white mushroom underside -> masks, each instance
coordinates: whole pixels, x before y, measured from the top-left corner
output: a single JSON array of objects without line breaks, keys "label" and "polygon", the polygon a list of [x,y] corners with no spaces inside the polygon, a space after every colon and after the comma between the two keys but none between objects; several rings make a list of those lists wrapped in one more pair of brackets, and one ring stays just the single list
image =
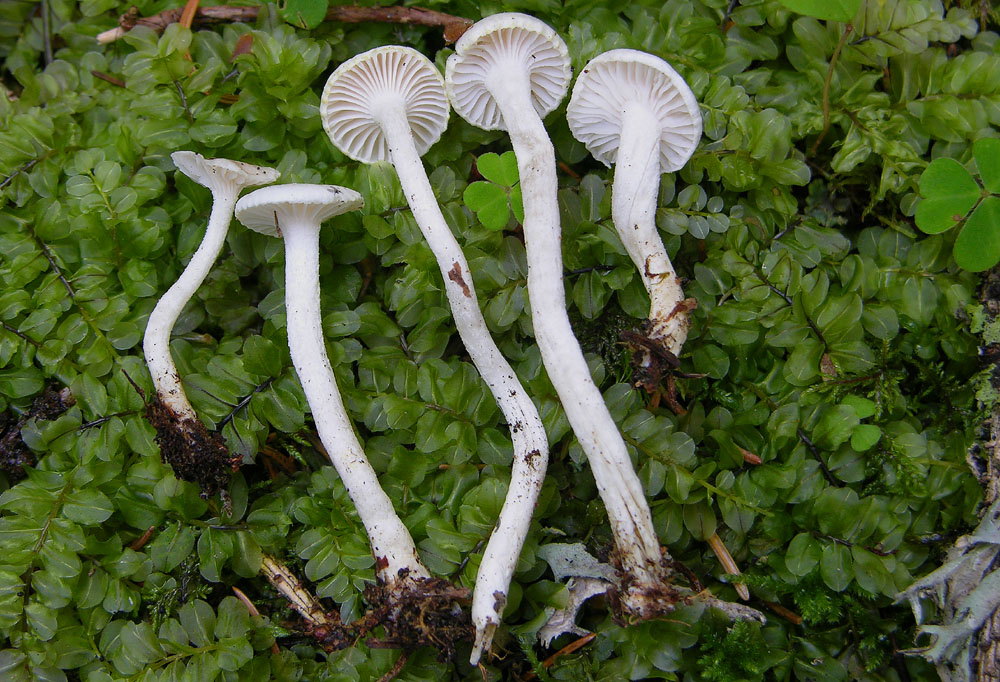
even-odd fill
[{"label": "white mushroom underside", "polygon": [[326,83],[321,102],[321,114],[324,127],[334,144],[348,156],[364,163],[389,160],[390,150],[378,122],[390,100],[396,106],[402,101],[418,153],[423,155],[440,136],[448,124],[449,108],[442,77],[426,57],[410,48],[386,47],[369,51],[342,64]]},{"label": "white mushroom underside", "polygon": [[[506,63],[521,65],[516,71],[527,69],[531,90],[531,102],[538,115],[543,117],[556,108],[564,97],[570,78],[567,49],[561,39],[544,23],[522,15],[494,15],[480,22],[465,34],[455,47],[462,60],[449,60],[447,66],[447,85],[451,102],[457,113],[473,124],[488,130],[506,130],[502,114],[496,100],[482,85],[497,65]],[[479,30],[480,25],[493,23],[503,27],[487,33],[488,25]]]},{"label": "white mushroom underside", "polygon": [[672,172],[678,170],[687,162],[702,136],[702,123],[698,103],[685,82],[667,63],[657,57],[633,50],[613,50],[592,60],[584,69],[577,81],[567,111],[567,120],[574,136],[585,144],[594,157],[609,166],[617,161],[623,117],[628,109],[638,107],[646,110],[660,123],[660,172]]}]

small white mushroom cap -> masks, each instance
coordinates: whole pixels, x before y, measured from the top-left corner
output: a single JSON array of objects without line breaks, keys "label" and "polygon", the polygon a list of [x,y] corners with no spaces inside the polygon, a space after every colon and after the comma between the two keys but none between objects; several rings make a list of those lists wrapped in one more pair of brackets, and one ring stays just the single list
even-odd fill
[{"label": "small white mushroom cap", "polygon": [[663,126],[660,138],[660,172],[672,172],[681,169],[694,152],[702,134],[702,119],[696,98],[684,80],[667,62],[651,54],[631,49],[616,49],[601,54],[586,65],[577,80],[567,109],[567,120],[573,135],[587,147],[594,157],[609,166],[615,163],[619,146],[623,116],[629,106],[642,105]]},{"label": "small white mushroom cap", "polygon": [[450,110],[443,77],[429,59],[414,49],[400,46],[387,46],[369,50],[341,64],[329,77],[321,97],[320,114],[324,128],[334,145],[349,157],[364,163],[390,160],[388,145],[378,117],[387,108],[402,102],[418,154],[423,154],[436,142],[447,127]]},{"label": "small white mushroom cap", "polygon": [[[506,130],[500,110],[484,83],[489,77],[505,78],[505,72],[516,65],[526,71],[530,80],[532,103],[539,117],[543,117],[556,108],[566,95],[571,75],[570,61],[566,44],[552,28],[536,18],[518,13],[501,13],[484,18],[472,26],[456,44],[456,53],[448,58],[446,69],[446,84],[451,102],[457,113],[475,126],[488,130]],[[499,73],[491,74],[496,68],[502,69]]]},{"label": "small white mushroom cap", "polygon": [[171,154],[172,161],[181,172],[195,182],[214,191],[226,188],[235,189],[237,193],[243,188],[274,183],[280,176],[280,172],[276,169],[225,159],[207,159],[200,154],[189,151],[178,151]]},{"label": "small white mushroom cap", "polygon": [[363,197],[354,190],[334,185],[286,184],[258,189],[243,197],[237,202],[235,212],[237,219],[248,228],[268,236],[280,237],[282,225],[289,223],[314,222],[318,224],[334,216],[362,208]]}]

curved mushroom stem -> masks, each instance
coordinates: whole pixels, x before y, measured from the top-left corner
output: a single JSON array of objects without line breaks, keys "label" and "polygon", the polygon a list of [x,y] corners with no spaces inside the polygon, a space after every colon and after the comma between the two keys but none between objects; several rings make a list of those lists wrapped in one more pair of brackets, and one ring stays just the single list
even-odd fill
[{"label": "curved mushroom stem", "polygon": [[315,419],[317,431],[350,495],[369,537],[376,560],[376,572],[388,587],[403,581],[431,577],[420,561],[410,533],[399,518],[366,457],[346,413],[326,351],[319,305],[320,297],[318,272],[319,224],[314,221],[290,221],[286,220],[280,227],[286,251],[285,286],[288,343],[292,361]]},{"label": "curved mushroom stem", "polygon": [[659,142],[662,124],[644,106],[633,105],[627,109],[624,115],[612,190],[612,218],[619,235],[630,257],[638,269],[651,300],[649,337],[660,342],[667,351],[679,356],[690,325],[690,317],[681,286],[655,225],[655,220],[660,174]]},{"label": "curved mushroom stem", "polygon": [[183,272],[157,303],[149,317],[143,340],[143,350],[158,398],[182,420],[198,420],[186,396],[169,349],[169,343],[172,330],[185,304],[191,299],[206,277],[217,258],[225,241],[239,190],[212,189],[213,204],[203,240]]},{"label": "curved mushroom stem", "polygon": [[532,105],[529,81],[521,69],[495,66],[485,82],[501,112],[517,158],[524,205],[524,229],[528,266],[528,289],[535,334],[546,370],[576,435],[591,464],[597,485],[611,522],[622,573],[621,603],[626,610],[637,615],[653,612],[655,595],[663,596],[670,570],[665,566],[645,495],[621,436],[593,379],[568,319],[562,273],[561,240],[554,148]]},{"label": "curved mushroom stem", "polygon": [[514,371],[495,344],[480,310],[470,270],[461,248],[442,215],[414,142],[404,108],[397,104],[378,108],[378,121],[384,132],[401,185],[415,219],[437,260],[458,331],[473,362],[488,385],[510,428],[514,451],[510,488],[481,562],[473,594],[472,619],[476,632],[471,661],[476,665],[483,650],[488,648],[505,606],[509,587],[542,485],[548,463],[548,442],[538,411],[522,387]]}]

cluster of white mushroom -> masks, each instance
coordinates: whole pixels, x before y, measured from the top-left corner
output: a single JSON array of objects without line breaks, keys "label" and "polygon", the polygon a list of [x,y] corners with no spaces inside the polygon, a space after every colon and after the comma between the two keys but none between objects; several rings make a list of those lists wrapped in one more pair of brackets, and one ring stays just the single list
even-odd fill
[{"label": "cluster of white mushroom", "polygon": [[[509,424],[515,453],[509,491],[481,563],[473,595],[472,618],[476,633],[472,662],[489,646],[505,605],[509,586],[547,468],[548,444],[539,413],[486,328],[465,255],[443,217],[420,158],[446,129],[450,107],[474,126],[508,131],[518,163],[524,206],[524,228],[532,322],[544,365],[591,465],[615,535],[619,602],[624,613],[645,619],[673,608],[670,560],[661,549],[647,503],[624,442],[591,375],[568,318],[563,282],[555,155],[542,121],[564,98],[572,75],[566,45],[548,25],[523,14],[505,13],[479,21],[458,41],[443,78],[430,60],[408,47],[381,47],[357,56],[339,66],[326,83],[321,102],[322,123],[334,145],[349,157],[365,163],[387,160],[394,165],[410,209],[436,258],[460,336]],[[613,50],[589,62],[578,79],[567,113],[572,132],[605,164],[616,162],[613,190],[613,221],[651,297],[650,335],[676,356],[687,335],[689,308],[654,223],[660,173],[679,169],[693,153],[702,132],[696,99],[678,74],[660,58],[632,50]],[[336,214],[361,207],[361,197],[351,190],[332,186],[280,185],[254,191],[235,203],[236,218],[250,228],[285,240],[286,305],[289,349],[322,441],[359,512],[371,542],[379,580],[402,589],[430,576],[366,457],[346,413],[325,351],[319,306],[318,235],[321,222]],[[215,203],[203,246],[151,316],[144,347],[160,399],[172,398],[193,419],[169,355],[166,340],[181,308],[203,279],[221,247],[233,203],[242,187],[277,180],[277,171],[180,152],[172,156],[182,172],[213,189]]]}]

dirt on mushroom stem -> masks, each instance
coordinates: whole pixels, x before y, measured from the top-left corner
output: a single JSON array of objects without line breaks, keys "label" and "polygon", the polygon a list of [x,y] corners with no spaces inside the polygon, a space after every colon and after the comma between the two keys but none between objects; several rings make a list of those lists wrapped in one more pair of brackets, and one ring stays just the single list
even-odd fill
[{"label": "dirt on mushroom stem", "polygon": [[456,642],[473,640],[474,629],[468,612],[461,607],[469,601],[471,594],[468,589],[456,587],[444,578],[410,578],[402,575],[390,586],[380,579],[364,588],[364,597],[370,608],[367,614],[354,626],[361,637],[380,625],[386,630],[384,638],[366,642],[371,648],[396,648],[410,650],[423,646],[437,648],[439,661],[452,660],[456,654]]},{"label": "dirt on mushroom stem", "polygon": [[160,448],[162,461],[170,466],[178,479],[195,483],[200,487],[201,497],[206,498],[218,491],[221,495],[225,510],[230,509],[230,501],[226,490],[231,474],[239,469],[243,457],[231,454],[220,434],[211,432],[198,420],[179,415],[160,400],[157,395],[145,407],[147,418],[156,431],[155,439]]},{"label": "dirt on mushroom stem", "polygon": [[607,594],[612,617],[617,624],[622,625],[660,618],[673,611],[679,603],[684,601],[681,591],[674,587],[677,578],[673,560],[664,552],[658,566],[647,566],[647,572],[658,576],[659,580],[651,584],[646,577],[636,577],[623,567],[616,547],[611,558],[616,570],[618,579],[616,585],[610,587]]}]

